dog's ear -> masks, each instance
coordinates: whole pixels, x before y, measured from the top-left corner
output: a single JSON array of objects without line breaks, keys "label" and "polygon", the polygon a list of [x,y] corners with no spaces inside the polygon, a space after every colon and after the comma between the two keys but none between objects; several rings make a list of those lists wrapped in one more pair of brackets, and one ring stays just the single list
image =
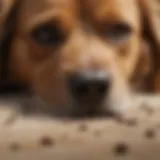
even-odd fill
[{"label": "dog's ear", "polygon": [[4,91],[11,90],[15,87],[14,83],[12,83],[12,79],[9,72],[8,67],[8,62],[10,50],[10,45],[11,45],[14,32],[16,25],[16,19],[18,12],[18,6],[19,0],[0,0],[0,94],[4,92]]},{"label": "dog's ear", "polygon": [[145,75],[143,80],[141,83],[147,91],[156,92],[159,90],[160,92],[160,87],[158,87],[160,82],[160,78],[158,81],[157,78],[160,74],[160,40],[158,36],[158,32],[156,28],[155,17],[156,16],[150,3],[152,3],[148,0],[137,0],[139,8],[141,21],[141,29],[142,33],[141,38],[142,36],[141,54],[142,56],[139,62],[138,69],[137,71],[141,71],[140,75]]},{"label": "dog's ear", "polygon": [[15,0],[0,0],[0,50],[1,56],[3,51],[3,50],[7,48],[5,47],[4,46],[5,42],[10,39],[10,38],[13,33],[13,32],[15,25],[15,13],[16,11],[15,6],[17,1]]}]

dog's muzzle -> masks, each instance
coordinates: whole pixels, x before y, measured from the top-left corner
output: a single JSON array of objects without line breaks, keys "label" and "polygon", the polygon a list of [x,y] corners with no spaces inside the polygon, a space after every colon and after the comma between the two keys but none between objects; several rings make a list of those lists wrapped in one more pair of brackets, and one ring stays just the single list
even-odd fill
[{"label": "dog's muzzle", "polygon": [[105,99],[110,89],[110,85],[111,83],[109,74],[105,73],[107,72],[99,71],[84,71],[86,72],[75,73],[70,76],[69,81],[69,88],[72,96],[76,104],[81,107],[85,108],[91,111],[96,109],[96,107],[100,106],[104,103],[104,99]]}]

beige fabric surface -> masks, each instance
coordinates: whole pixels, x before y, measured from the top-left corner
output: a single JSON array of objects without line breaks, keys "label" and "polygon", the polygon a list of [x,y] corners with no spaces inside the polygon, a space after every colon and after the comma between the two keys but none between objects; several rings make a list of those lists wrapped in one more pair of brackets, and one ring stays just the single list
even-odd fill
[{"label": "beige fabric surface", "polygon": [[110,159],[108,160],[125,159],[142,160],[144,159],[149,160],[153,159],[158,160],[160,159],[160,98],[151,96],[147,97],[140,97],[139,99],[142,104],[139,110],[139,114],[136,115],[136,122],[122,123],[113,119],[103,119],[77,120],[73,121],[69,120],[59,120],[54,118],[50,118],[46,116],[31,114],[28,116],[23,115],[17,107],[13,107],[11,103],[1,103],[0,112],[0,159],[5,160],[29,160],[27,159],[34,160],[36,159],[41,160],[54,160],[52,159],[61,160],[80,160],[84,159],[88,160],[93,159],[97,160]]}]

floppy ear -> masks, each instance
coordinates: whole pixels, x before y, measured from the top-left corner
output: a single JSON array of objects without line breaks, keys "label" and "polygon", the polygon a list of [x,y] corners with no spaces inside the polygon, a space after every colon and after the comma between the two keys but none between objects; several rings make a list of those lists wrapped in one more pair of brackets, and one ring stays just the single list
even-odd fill
[{"label": "floppy ear", "polygon": [[160,75],[160,43],[158,35],[158,31],[156,30],[155,15],[152,8],[149,0],[137,0],[139,7],[141,19],[142,29],[142,40],[141,53],[142,57],[139,64],[139,71],[142,71],[141,74],[145,72],[145,77],[142,82],[145,87],[146,90],[148,91],[155,92],[160,91],[160,87],[158,87],[159,84],[157,83],[160,83],[160,78],[157,81],[157,77],[160,77],[159,75]]},{"label": "floppy ear", "polygon": [[14,32],[16,25],[16,20],[18,9],[18,0],[0,0],[0,94],[9,90],[11,90],[16,87],[12,81],[12,79],[8,69],[8,62],[10,50],[10,45],[11,45]]}]

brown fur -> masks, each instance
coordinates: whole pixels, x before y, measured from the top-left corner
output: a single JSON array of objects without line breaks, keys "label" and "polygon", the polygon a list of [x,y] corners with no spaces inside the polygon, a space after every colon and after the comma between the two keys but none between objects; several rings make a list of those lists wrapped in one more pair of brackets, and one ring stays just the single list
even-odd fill
[{"label": "brown fur", "polygon": [[[147,0],[61,0],[6,0],[2,1],[1,22],[1,30],[5,33],[6,28],[10,30],[7,35],[1,34],[1,56],[6,58],[2,66],[7,61],[7,75],[14,74],[14,81],[23,84],[33,90],[44,101],[58,107],[67,107],[73,105],[73,99],[69,91],[67,84],[67,79],[70,74],[84,70],[91,69],[97,69],[109,71],[112,75],[113,79],[113,86],[110,95],[106,98],[106,102],[110,110],[118,110],[122,108],[126,105],[130,106],[130,95],[133,90],[139,90],[143,89],[143,91],[155,92],[158,88],[156,88],[155,79],[159,69],[160,59],[159,46],[154,27],[152,12],[147,4]],[[58,26],[64,35],[64,42],[56,46],[42,46],[34,42],[30,35],[33,30],[41,24],[49,23],[54,25],[58,20]],[[132,28],[132,32],[128,40],[120,44],[112,43],[109,38],[105,34],[106,29],[111,23],[124,21]],[[8,47],[8,51],[4,50],[5,39],[9,40]],[[16,9],[13,17],[10,16],[11,10],[13,10]],[[10,24],[11,19],[15,21]],[[10,41],[12,38],[12,44]],[[4,71],[4,66],[2,70]]]}]

